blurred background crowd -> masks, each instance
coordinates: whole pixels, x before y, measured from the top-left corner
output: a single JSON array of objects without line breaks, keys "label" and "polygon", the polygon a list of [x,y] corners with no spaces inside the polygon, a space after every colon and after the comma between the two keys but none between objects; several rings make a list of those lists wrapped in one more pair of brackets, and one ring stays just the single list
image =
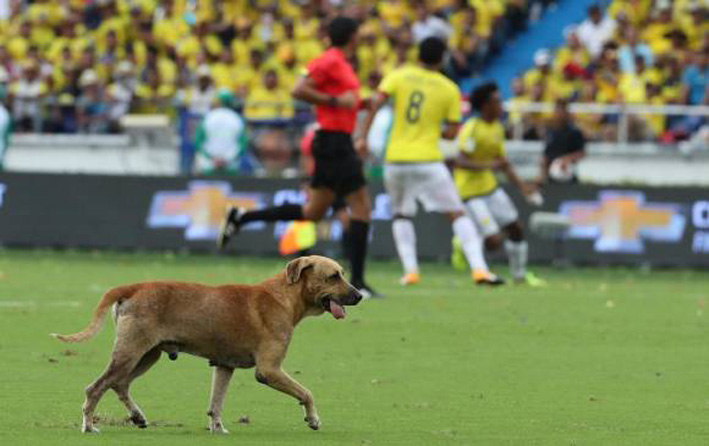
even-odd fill
[{"label": "blurred background crowd", "polygon": [[[444,72],[459,83],[474,80],[490,59],[539,17],[545,8],[555,6],[556,0],[357,0],[0,0],[0,93],[16,132],[47,133],[119,133],[126,115],[167,115],[185,144],[192,144],[203,116],[216,107],[225,106],[237,111],[246,123],[248,138],[240,152],[253,158],[240,169],[251,172],[257,164],[276,174],[298,157],[300,141],[313,117],[309,108],[292,100],[290,90],[306,63],[320,53],[326,45],[325,24],[335,14],[347,14],[361,21],[360,44],[353,62],[362,84],[361,97],[368,98],[384,74],[396,67],[416,61],[416,43],[432,34],[446,39],[451,50]],[[510,133],[531,140],[544,140],[551,111],[529,112],[524,104],[562,100],[607,104],[696,105],[708,103],[707,80],[709,53],[709,25],[706,0],[613,0],[589,9],[587,20],[566,30],[566,44],[557,50],[540,49],[534,57],[534,68],[513,80],[508,123]],[[706,116],[631,115],[628,139],[674,141],[688,137],[706,122]],[[619,113],[581,113],[576,120],[591,141],[617,139]]]},{"label": "blurred background crowd", "polygon": [[448,39],[454,52],[447,70],[453,78],[462,78],[476,73],[491,51],[497,51],[507,37],[523,28],[532,9],[526,0],[501,0],[357,1],[349,2],[281,0],[38,0],[6,2],[0,37],[0,79],[18,130],[40,132],[118,132],[121,117],[127,113],[162,113],[173,115],[180,106],[195,114],[204,114],[214,103],[217,89],[232,90],[247,121],[294,119],[297,110],[288,93],[304,64],[324,50],[324,26],[331,15],[343,12],[362,20],[361,43],[355,62],[365,98],[375,88],[381,76],[396,66],[416,60],[415,43],[432,33]]},{"label": "blurred background crowd", "polygon": [[[664,105],[709,105],[707,78],[709,72],[709,10],[706,0],[614,0],[606,10],[596,6],[589,8],[587,19],[580,24],[567,27],[565,31],[565,45],[553,52],[546,49],[539,49],[534,56],[535,67],[514,80],[512,88],[514,95],[511,104],[510,125],[522,124],[525,139],[536,139],[543,137],[549,113],[534,113],[524,114],[514,111],[522,104],[534,102],[552,102],[558,99],[587,103],[666,106]],[[660,140],[670,142],[686,138],[706,123],[706,116],[692,116],[653,114],[630,115],[628,138],[632,141]],[[589,138],[610,141],[617,140],[618,113],[580,113],[576,120]]]}]

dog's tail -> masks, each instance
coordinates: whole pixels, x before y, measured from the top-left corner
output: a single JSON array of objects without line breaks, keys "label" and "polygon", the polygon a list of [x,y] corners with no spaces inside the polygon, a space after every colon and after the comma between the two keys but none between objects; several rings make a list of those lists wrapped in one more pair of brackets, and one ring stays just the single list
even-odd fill
[{"label": "dog's tail", "polygon": [[92,319],[87,327],[83,331],[69,335],[63,335],[55,333],[49,335],[63,342],[83,342],[93,337],[99,332],[102,327],[105,316],[111,306],[117,302],[131,297],[135,288],[130,286],[128,287],[120,287],[114,288],[105,293],[94,310]]}]

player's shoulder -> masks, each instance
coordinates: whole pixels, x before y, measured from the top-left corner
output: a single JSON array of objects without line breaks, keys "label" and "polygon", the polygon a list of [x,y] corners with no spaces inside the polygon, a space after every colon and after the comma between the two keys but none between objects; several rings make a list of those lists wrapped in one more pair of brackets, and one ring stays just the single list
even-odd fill
[{"label": "player's shoulder", "polygon": [[331,49],[326,50],[308,62],[306,65],[309,69],[316,68],[332,66],[339,62],[338,58],[336,56],[333,52],[333,48],[329,48]]},{"label": "player's shoulder", "polygon": [[445,88],[454,93],[459,94],[460,90],[459,86],[451,79],[445,75],[439,72],[434,72],[435,75],[439,81]]},{"label": "player's shoulder", "polygon": [[409,82],[413,83],[420,82],[420,75],[419,71],[415,65],[411,65],[407,64],[396,68],[391,71],[390,74],[391,77],[401,82]]},{"label": "player's shoulder", "polygon": [[463,122],[462,127],[463,130],[471,132],[475,130],[478,120],[478,118],[474,116],[471,116]]},{"label": "player's shoulder", "polygon": [[436,88],[449,94],[460,95],[460,90],[458,86],[455,82],[445,75],[437,71],[425,70],[425,76],[429,82],[435,83]]}]

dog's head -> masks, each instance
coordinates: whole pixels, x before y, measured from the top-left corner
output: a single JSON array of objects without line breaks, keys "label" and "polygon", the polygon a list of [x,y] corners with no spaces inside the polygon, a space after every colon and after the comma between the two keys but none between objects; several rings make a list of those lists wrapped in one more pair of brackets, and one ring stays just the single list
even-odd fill
[{"label": "dog's head", "polygon": [[328,258],[320,256],[309,256],[296,259],[288,263],[285,273],[287,283],[291,285],[303,283],[303,298],[311,311],[317,314],[321,314],[326,311],[331,313],[335,319],[342,319],[346,316],[345,306],[357,305],[362,298],[362,294],[346,280],[343,274],[343,268],[336,262]]}]

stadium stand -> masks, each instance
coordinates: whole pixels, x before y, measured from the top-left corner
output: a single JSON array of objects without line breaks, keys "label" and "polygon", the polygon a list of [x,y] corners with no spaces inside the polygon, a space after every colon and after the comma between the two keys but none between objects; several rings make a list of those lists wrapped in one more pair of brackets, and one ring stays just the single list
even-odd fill
[{"label": "stadium stand", "polygon": [[[0,64],[4,70],[1,81],[7,87],[18,128],[25,131],[94,132],[115,131],[121,115],[128,113],[174,113],[175,106],[184,106],[192,112],[202,113],[209,105],[217,88],[232,89],[247,106],[247,116],[252,120],[292,118],[293,112],[288,92],[303,65],[324,49],[323,26],[328,17],[342,9],[362,20],[362,46],[357,54],[358,74],[365,85],[368,79],[376,79],[394,67],[415,59],[414,43],[427,35],[436,34],[450,39],[455,55],[449,71],[455,76],[469,76],[507,36],[524,26],[529,7],[525,0],[491,0],[406,2],[394,0],[349,2],[339,9],[327,2],[268,1],[112,0],[55,2],[49,0],[38,0],[30,2],[16,2],[0,28]],[[110,118],[106,125],[96,125],[98,116]]]},{"label": "stadium stand", "polygon": [[[511,127],[521,126],[524,139],[543,139],[545,124],[550,114],[538,110],[526,113],[521,112],[529,103],[548,103],[560,98],[582,103],[606,106],[600,113],[587,107],[577,115],[578,123],[591,139],[610,141],[620,140],[673,142],[688,139],[707,124],[706,109],[691,110],[691,106],[709,105],[707,78],[709,71],[709,24],[707,3],[700,0],[613,0],[605,10],[598,6],[590,6],[586,20],[579,24],[566,27],[564,44],[553,53],[546,49],[539,49],[534,56],[534,67],[515,79],[512,84],[513,96],[509,105]],[[619,139],[619,108],[647,111],[629,114]]]},{"label": "stadium stand", "polygon": [[[361,20],[361,43],[355,63],[362,83],[362,97],[370,95],[381,77],[393,68],[416,59],[415,44],[428,35],[439,35],[449,40],[453,56],[446,72],[456,80],[476,75],[491,55],[501,49],[505,41],[526,27],[530,15],[536,15],[550,0],[433,0],[409,2],[399,0],[342,2],[279,0],[196,1],[192,0],[72,0],[64,2],[38,0],[12,2],[0,21],[0,88],[13,119],[15,132],[54,133],[118,133],[124,116],[166,114],[177,124],[183,139],[191,140],[195,124],[213,104],[218,90],[227,89],[236,94],[237,106],[251,125],[259,129],[274,127],[296,137],[312,119],[307,108],[294,103],[288,93],[305,63],[324,50],[324,25],[333,14],[345,13]],[[256,139],[262,138],[262,132],[256,131]]]}]

